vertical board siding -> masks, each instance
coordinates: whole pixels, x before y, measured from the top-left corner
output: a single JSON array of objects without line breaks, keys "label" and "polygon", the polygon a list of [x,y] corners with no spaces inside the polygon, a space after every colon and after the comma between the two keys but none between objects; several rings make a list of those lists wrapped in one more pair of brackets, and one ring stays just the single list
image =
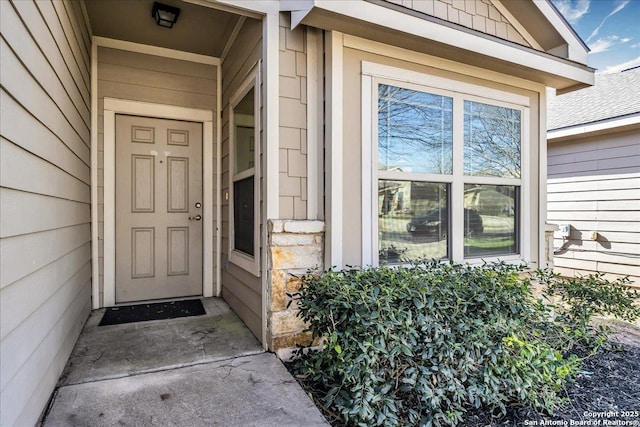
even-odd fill
[{"label": "vertical board siding", "polygon": [[[215,111],[217,91],[216,82],[217,71],[215,66],[103,47],[98,47],[98,169],[99,259],[100,306],[103,306],[104,272],[104,181],[104,97],[115,98]],[[204,236],[211,240],[214,236]]]},{"label": "vertical board siding", "polygon": [[0,216],[2,220],[0,227],[0,408],[0,425],[35,425],[42,413],[90,310],[91,305],[90,194],[90,95],[89,91],[90,37],[79,6],[62,1],[0,1],[0,85]]},{"label": "vertical board siding", "polygon": [[[629,274],[635,288],[640,286],[640,129],[568,141],[550,143],[548,151],[548,221],[555,224],[570,224],[571,235],[565,240],[555,233],[554,245],[557,250],[554,261],[557,272],[569,276],[583,275],[599,271],[612,279]],[[593,231],[599,233],[596,240],[591,239]]]},{"label": "vertical board siding", "polygon": [[[223,93],[222,102],[223,109],[222,124],[222,194],[229,194],[231,178],[229,160],[230,143],[229,138],[229,126],[230,98],[235,92],[262,55],[262,22],[248,18],[228,54],[222,66]],[[261,278],[257,277],[228,261],[229,255],[230,217],[231,215],[229,201],[223,196],[222,207],[222,296],[259,340],[262,336],[262,313]],[[256,254],[263,254],[262,248],[256,248]],[[264,188],[261,184],[261,197],[264,193]],[[263,145],[259,152],[264,153]]]}]

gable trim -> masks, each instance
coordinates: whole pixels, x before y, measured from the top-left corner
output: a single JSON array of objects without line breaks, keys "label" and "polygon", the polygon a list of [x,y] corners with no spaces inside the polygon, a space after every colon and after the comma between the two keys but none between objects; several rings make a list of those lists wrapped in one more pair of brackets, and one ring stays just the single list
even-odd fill
[{"label": "gable trim", "polygon": [[[533,0],[534,3],[554,27],[568,43],[570,45],[576,44],[583,48],[585,57],[584,60],[586,63],[586,55],[590,50],[584,41],[579,37],[575,31],[549,0]],[[570,55],[568,59],[574,59]],[[581,59],[575,58],[576,61]]]},{"label": "gable trim", "polygon": [[500,0],[489,0],[494,7],[501,13],[529,44],[537,50],[544,51],[542,47],[509,11],[505,8]]}]

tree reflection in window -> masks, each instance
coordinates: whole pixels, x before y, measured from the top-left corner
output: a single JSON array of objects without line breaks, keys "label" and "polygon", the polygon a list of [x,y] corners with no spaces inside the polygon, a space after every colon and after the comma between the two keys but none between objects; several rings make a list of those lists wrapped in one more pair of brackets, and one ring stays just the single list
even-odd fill
[{"label": "tree reflection in window", "polygon": [[380,84],[378,88],[378,170],[427,173],[436,174],[452,174],[453,116],[453,98],[388,85]]},{"label": "tree reflection in window", "polygon": [[521,112],[515,109],[469,101],[464,101],[464,169],[465,175],[478,176],[491,176],[507,178],[521,178]]}]

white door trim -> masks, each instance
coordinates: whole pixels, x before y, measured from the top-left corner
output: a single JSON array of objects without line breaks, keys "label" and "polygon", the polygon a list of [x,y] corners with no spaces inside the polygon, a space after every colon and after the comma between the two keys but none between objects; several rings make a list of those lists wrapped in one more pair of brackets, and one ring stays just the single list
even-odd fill
[{"label": "white door trim", "polygon": [[118,99],[104,97],[104,267],[103,306],[107,307],[115,305],[115,114],[124,114],[138,115],[157,118],[198,122],[203,123],[203,262],[203,296],[207,297],[218,293],[214,286],[214,270],[213,266],[214,244],[214,224],[213,175],[214,143],[213,125],[214,115],[213,111]]}]

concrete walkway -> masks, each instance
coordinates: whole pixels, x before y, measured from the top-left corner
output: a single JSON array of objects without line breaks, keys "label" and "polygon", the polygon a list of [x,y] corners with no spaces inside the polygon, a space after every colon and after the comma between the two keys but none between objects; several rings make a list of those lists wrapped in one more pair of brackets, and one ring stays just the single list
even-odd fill
[{"label": "concrete walkway", "polygon": [[272,354],[264,352],[256,339],[221,299],[202,299],[208,315],[188,318],[97,327],[105,310],[97,310],[92,313],[61,377],[51,405],[43,424],[47,426],[103,426],[122,425],[147,426],[328,426],[320,413],[279,360]]}]

